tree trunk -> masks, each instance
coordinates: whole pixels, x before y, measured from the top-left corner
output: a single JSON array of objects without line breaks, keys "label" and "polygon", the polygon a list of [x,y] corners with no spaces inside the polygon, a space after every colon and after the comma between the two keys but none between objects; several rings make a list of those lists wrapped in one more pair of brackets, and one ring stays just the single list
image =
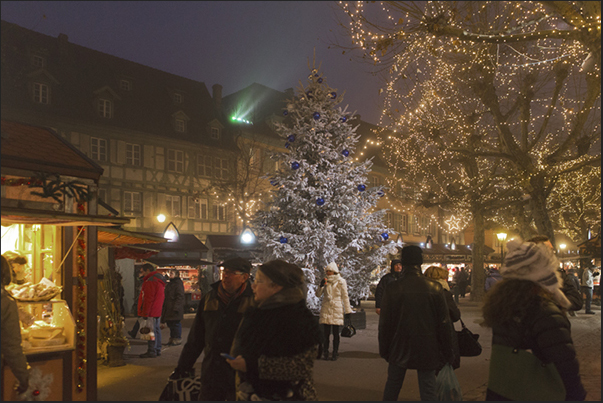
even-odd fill
[{"label": "tree trunk", "polygon": [[471,290],[470,297],[471,301],[482,301],[485,294],[484,288],[486,275],[484,268],[484,256],[485,234],[485,228],[483,210],[479,209],[475,209],[473,212],[474,222],[474,238],[472,250],[472,258],[473,262],[471,286]]},{"label": "tree trunk", "polygon": [[530,206],[538,233],[539,234],[548,236],[553,246],[553,249],[556,250],[556,246],[553,227],[552,223],[550,219],[546,205],[546,198],[544,186],[544,179],[540,176],[535,176],[530,179],[531,188],[529,193],[531,197]]}]

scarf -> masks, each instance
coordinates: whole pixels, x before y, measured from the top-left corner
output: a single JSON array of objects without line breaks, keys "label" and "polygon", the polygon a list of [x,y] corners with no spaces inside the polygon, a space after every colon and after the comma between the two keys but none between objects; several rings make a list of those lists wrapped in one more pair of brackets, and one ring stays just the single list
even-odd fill
[{"label": "scarf", "polygon": [[223,286],[221,282],[220,284],[217,291],[217,295],[220,301],[227,305],[229,304],[231,300],[235,299],[241,295],[246,289],[247,285],[246,281],[238,290],[231,294],[226,291],[223,287]]},{"label": "scarf", "polygon": [[301,288],[295,287],[291,288],[284,288],[280,291],[273,295],[268,298],[259,305],[258,308],[263,310],[277,308],[286,305],[294,304],[306,298]]}]

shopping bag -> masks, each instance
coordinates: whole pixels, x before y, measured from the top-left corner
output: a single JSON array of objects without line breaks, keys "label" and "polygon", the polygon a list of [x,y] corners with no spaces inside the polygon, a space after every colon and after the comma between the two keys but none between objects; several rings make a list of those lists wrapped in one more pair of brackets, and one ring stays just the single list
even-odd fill
[{"label": "shopping bag", "polygon": [[479,334],[474,334],[466,327],[462,319],[460,320],[462,327],[461,331],[456,331],[457,335],[460,356],[464,357],[468,357],[477,356],[481,354],[482,350],[481,344],[478,342]]},{"label": "shopping bag", "polygon": [[488,383],[488,389],[497,394],[511,400],[520,401],[563,401],[566,397],[566,392],[564,384],[554,364],[550,363],[545,364],[529,351],[493,343],[490,361]]},{"label": "shopping bag", "polygon": [[141,325],[139,331],[141,335],[140,338],[142,340],[155,340],[154,327],[152,320],[153,319],[148,319],[144,320],[144,318],[142,323],[141,321]]},{"label": "shopping bag", "polygon": [[436,378],[436,386],[439,401],[462,401],[462,393],[460,384],[452,367],[448,362],[439,372]]},{"label": "shopping bag", "polygon": [[199,396],[201,384],[200,375],[193,377],[187,377],[175,380],[168,379],[167,383],[159,398],[159,401],[197,401]]}]

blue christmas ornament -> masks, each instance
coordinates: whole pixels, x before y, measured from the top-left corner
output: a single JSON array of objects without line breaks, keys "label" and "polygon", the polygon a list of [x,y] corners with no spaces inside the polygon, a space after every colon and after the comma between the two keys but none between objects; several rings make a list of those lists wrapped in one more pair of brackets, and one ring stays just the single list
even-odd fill
[{"label": "blue christmas ornament", "polygon": [[381,234],[381,237],[385,240],[387,240],[389,237],[388,233],[385,232]]},{"label": "blue christmas ornament", "polygon": [[293,135],[289,135],[287,138],[288,141],[290,142],[294,142],[295,140],[295,136]]},{"label": "blue christmas ornament", "polygon": [[288,239],[286,237],[282,236],[279,238],[279,242],[282,244],[284,244],[288,242]]},{"label": "blue christmas ornament", "polygon": [[316,120],[320,119],[320,113],[318,112],[314,112],[313,117]]},{"label": "blue christmas ornament", "polygon": [[319,207],[320,206],[324,205],[325,202],[323,198],[318,198],[316,201],[316,203]]},{"label": "blue christmas ornament", "polygon": [[320,83],[324,82],[323,81],[323,78],[321,77],[319,78],[318,78],[317,82]]},{"label": "blue christmas ornament", "polygon": [[386,193],[382,190],[379,190],[377,193],[377,194],[379,197],[383,197],[385,194]]},{"label": "blue christmas ornament", "polygon": [[340,118],[341,122],[345,122],[347,121],[347,117],[345,116],[343,116]]},{"label": "blue christmas ornament", "polygon": [[366,190],[366,186],[364,184],[360,184],[359,186],[358,184],[357,190],[361,192]]},{"label": "blue christmas ornament", "polygon": [[284,116],[287,116],[288,115],[288,111],[286,110],[284,110],[283,113]]},{"label": "blue christmas ornament", "polygon": [[335,99],[337,96],[336,92],[332,92],[330,93],[331,99]]},{"label": "blue christmas ornament", "polygon": [[291,165],[291,167],[293,170],[297,170],[300,166],[300,164],[299,163],[295,161],[295,163],[294,161]]},{"label": "blue christmas ornament", "polygon": [[344,150],[342,151],[342,155],[344,155],[346,157],[348,157],[350,153],[349,152],[348,150]]}]

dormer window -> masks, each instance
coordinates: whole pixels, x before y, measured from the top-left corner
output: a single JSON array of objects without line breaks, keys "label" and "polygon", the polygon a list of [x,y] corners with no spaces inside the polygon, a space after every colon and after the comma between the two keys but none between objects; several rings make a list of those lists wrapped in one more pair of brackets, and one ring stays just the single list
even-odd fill
[{"label": "dormer window", "polygon": [[175,103],[179,104],[182,103],[183,98],[181,94],[179,93],[174,93],[174,94],[173,98]]},{"label": "dormer window", "polygon": [[131,81],[123,79],[123,80],[120,81],[120,89],[124,91],[131,91],[132,85]]},{"label": "dormer window", "polygon": [[40,103],[43,104],[49,104],[50,94],[50,90],[48,85],[41,83],[33,83],[33,98],[34,102]]},{"label": "dormer window", "polygon": [[97,108],[99,115],[104,118],[108,118],[108,119],[112,118],[113,103],[110,100],[101,98],[98,101]]},{"label": "dormer window", "polygon": [[31,61],[32,59],[32,65],[37,68],[41,68],[45,67],[46,63],[46,58],[40,55],[33,55]]},{"label": "dormer window", "polygon": [[211,127],[211,129],[210,134],[212,139],[219,139],[220,137],[220,129],[216,127]]},{"label": "dormer window", "polygon": [[175,121],[175,127],[176,131],[183,133],[187,132],[186,131],[186,121],[183,119],[176,118]]}]

